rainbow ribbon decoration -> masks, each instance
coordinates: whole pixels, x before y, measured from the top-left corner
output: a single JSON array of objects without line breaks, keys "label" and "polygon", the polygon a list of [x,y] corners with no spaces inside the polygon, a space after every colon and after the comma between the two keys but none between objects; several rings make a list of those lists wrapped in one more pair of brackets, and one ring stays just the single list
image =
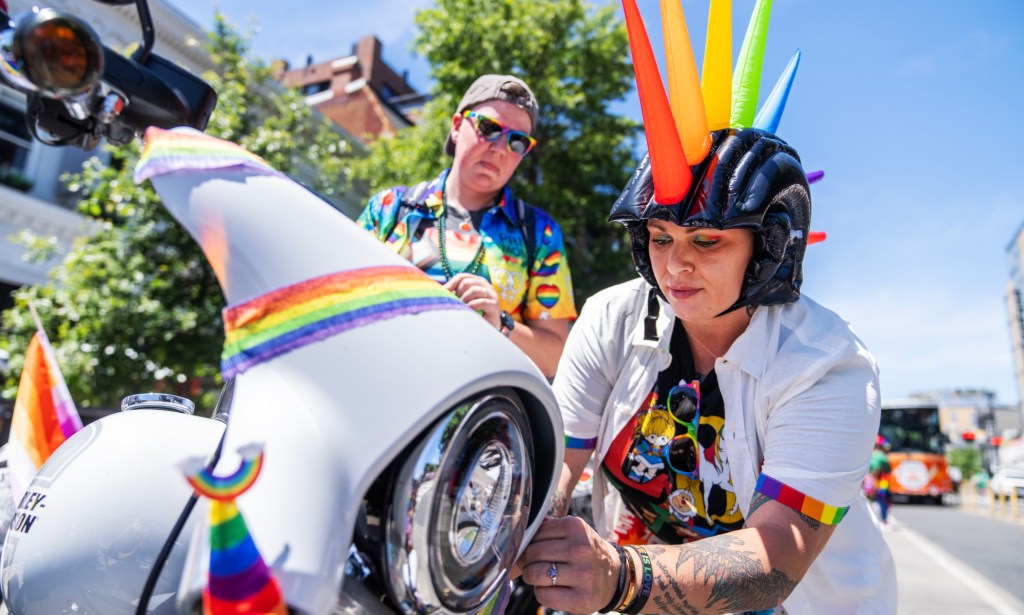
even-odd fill
[{"label": "rainbow ribbon decoration", "polygon": [[268,175],[283,176],[260,157],[233,143],[217,139],[191,128],[185,127],[168,130],[151,127],[146,130],[146,145],[138,162],[134,174],[134,181],[139,184],[144,180],[178,171],[212,170],[219,169],[245,169]]},{"label": "rainbow ribbon decoration", "polygon": [[225,308],[224,315],[226,337],[222,360],[222,373],[225,380],[238,375],[254,366],[291,351],[346,331],[400,316],[439,310],[468,309],[459,299],[421,271],[410,266],[379,266],[352,270],[318,277],[276,290],[244,303]]},{"label": "rainbow ribbon decoration", "polygon": [[207,586],[203,593],[203,615],[287,615],[287,608],[279,585],[258,550],[235,502],[236,498],[249,489],[254,483],[262,469],[264,455],[262,445],[248,445],[238,450],[243,458],[238,469],[228,477],[218,477],[205,468],[203,458],[193,458],[181,464],[188,481],[198,494],[210,499],[210,561]]},{"label": "rainbow ribbon decoration", "polygon": [[828,505],[782,483],[764,474],[761,474],[756,485],[756,491],[791,508],[804,515],[827,525],[837,525],[847,513],[849,507],[839,507]]}]

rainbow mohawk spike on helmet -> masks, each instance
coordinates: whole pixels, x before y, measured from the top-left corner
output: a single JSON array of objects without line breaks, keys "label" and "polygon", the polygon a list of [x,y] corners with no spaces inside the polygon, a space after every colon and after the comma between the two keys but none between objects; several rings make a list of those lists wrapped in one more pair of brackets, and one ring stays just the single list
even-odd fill
[{"label": "rainbow mohawk spike on helmet", "polygon": [[771,8],[771,0],[757,0],[744,39],[733,78],[733,93],[730,125],[735,128],[746,128],[752,126],[756,110]]},{"label": "rainbow mohawk spike on helmet", "polygon": [[654,191],[655,200],[660,203],[676,203],[685,196],[690,186],[691,177],[668,99],[663,88],[656,61],[638,8],[634,0],[623,0],[624,11],[643,118],[645,125],[659,125],[660,132],[647,131],[648,148],[651,154],[651,171],[656,179]]}]

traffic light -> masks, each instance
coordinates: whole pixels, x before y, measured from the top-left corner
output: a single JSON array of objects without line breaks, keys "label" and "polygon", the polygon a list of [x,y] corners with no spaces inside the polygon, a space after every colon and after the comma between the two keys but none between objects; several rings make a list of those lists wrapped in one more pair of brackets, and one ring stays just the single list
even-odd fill
[{"label": "traffic light", "polygon": [[962,434],[963,441],[968,442],[974,442],[976,437],[973,431],[964,431]]},{"label": "traffic light", "polygon": [[1002,441],[1002,437],[998,436],[993,436],[990,440],[991,445],[994,447],[998,447],[1001,445]]}]

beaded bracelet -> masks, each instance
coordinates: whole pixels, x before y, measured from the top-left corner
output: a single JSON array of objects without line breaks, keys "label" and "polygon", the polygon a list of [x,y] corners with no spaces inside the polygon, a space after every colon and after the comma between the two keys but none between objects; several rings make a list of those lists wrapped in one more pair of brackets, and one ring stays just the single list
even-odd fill
[{"label": "beaded bracelet", "polygon": [[619,604],[626,589],[627,577],[627,557],[623,548],[615,542],[610,543],[616,550],[619,557],[620,568],[618,581],[616,589],[608,604],[603,608],[599,610],[599,613],[607,613],[613,610]]},{"label": "beaded bracelet", "polygon": [[620,612],[630,615],[639,615],[649,598],[651,593],[653,582],[653,570],[651,561],[649,555],[643,547],[636,546],[634,548],[640,557],[642,565],[642,573],[640,587],[636,597]]}]

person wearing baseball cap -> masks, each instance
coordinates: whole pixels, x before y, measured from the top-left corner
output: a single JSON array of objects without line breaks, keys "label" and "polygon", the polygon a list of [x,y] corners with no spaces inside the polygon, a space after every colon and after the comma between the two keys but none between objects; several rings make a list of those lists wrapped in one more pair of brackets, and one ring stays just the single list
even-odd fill
[{"label": "person wearing baseball cap", "polygon": [[524,351],[548,378],[554,375],[568,331],[568,324],[577,314],[561,228],[548,213],[515,197],[508,184],[521,161],[535,149],[539,105],[529,86],[516,76],[489,74],[478,77],[465,92],[451,118],[443,150],[453,158],[452,166],[431,180],[410,186],[395,186],[372,196],[357,223],[448,288]]}]

